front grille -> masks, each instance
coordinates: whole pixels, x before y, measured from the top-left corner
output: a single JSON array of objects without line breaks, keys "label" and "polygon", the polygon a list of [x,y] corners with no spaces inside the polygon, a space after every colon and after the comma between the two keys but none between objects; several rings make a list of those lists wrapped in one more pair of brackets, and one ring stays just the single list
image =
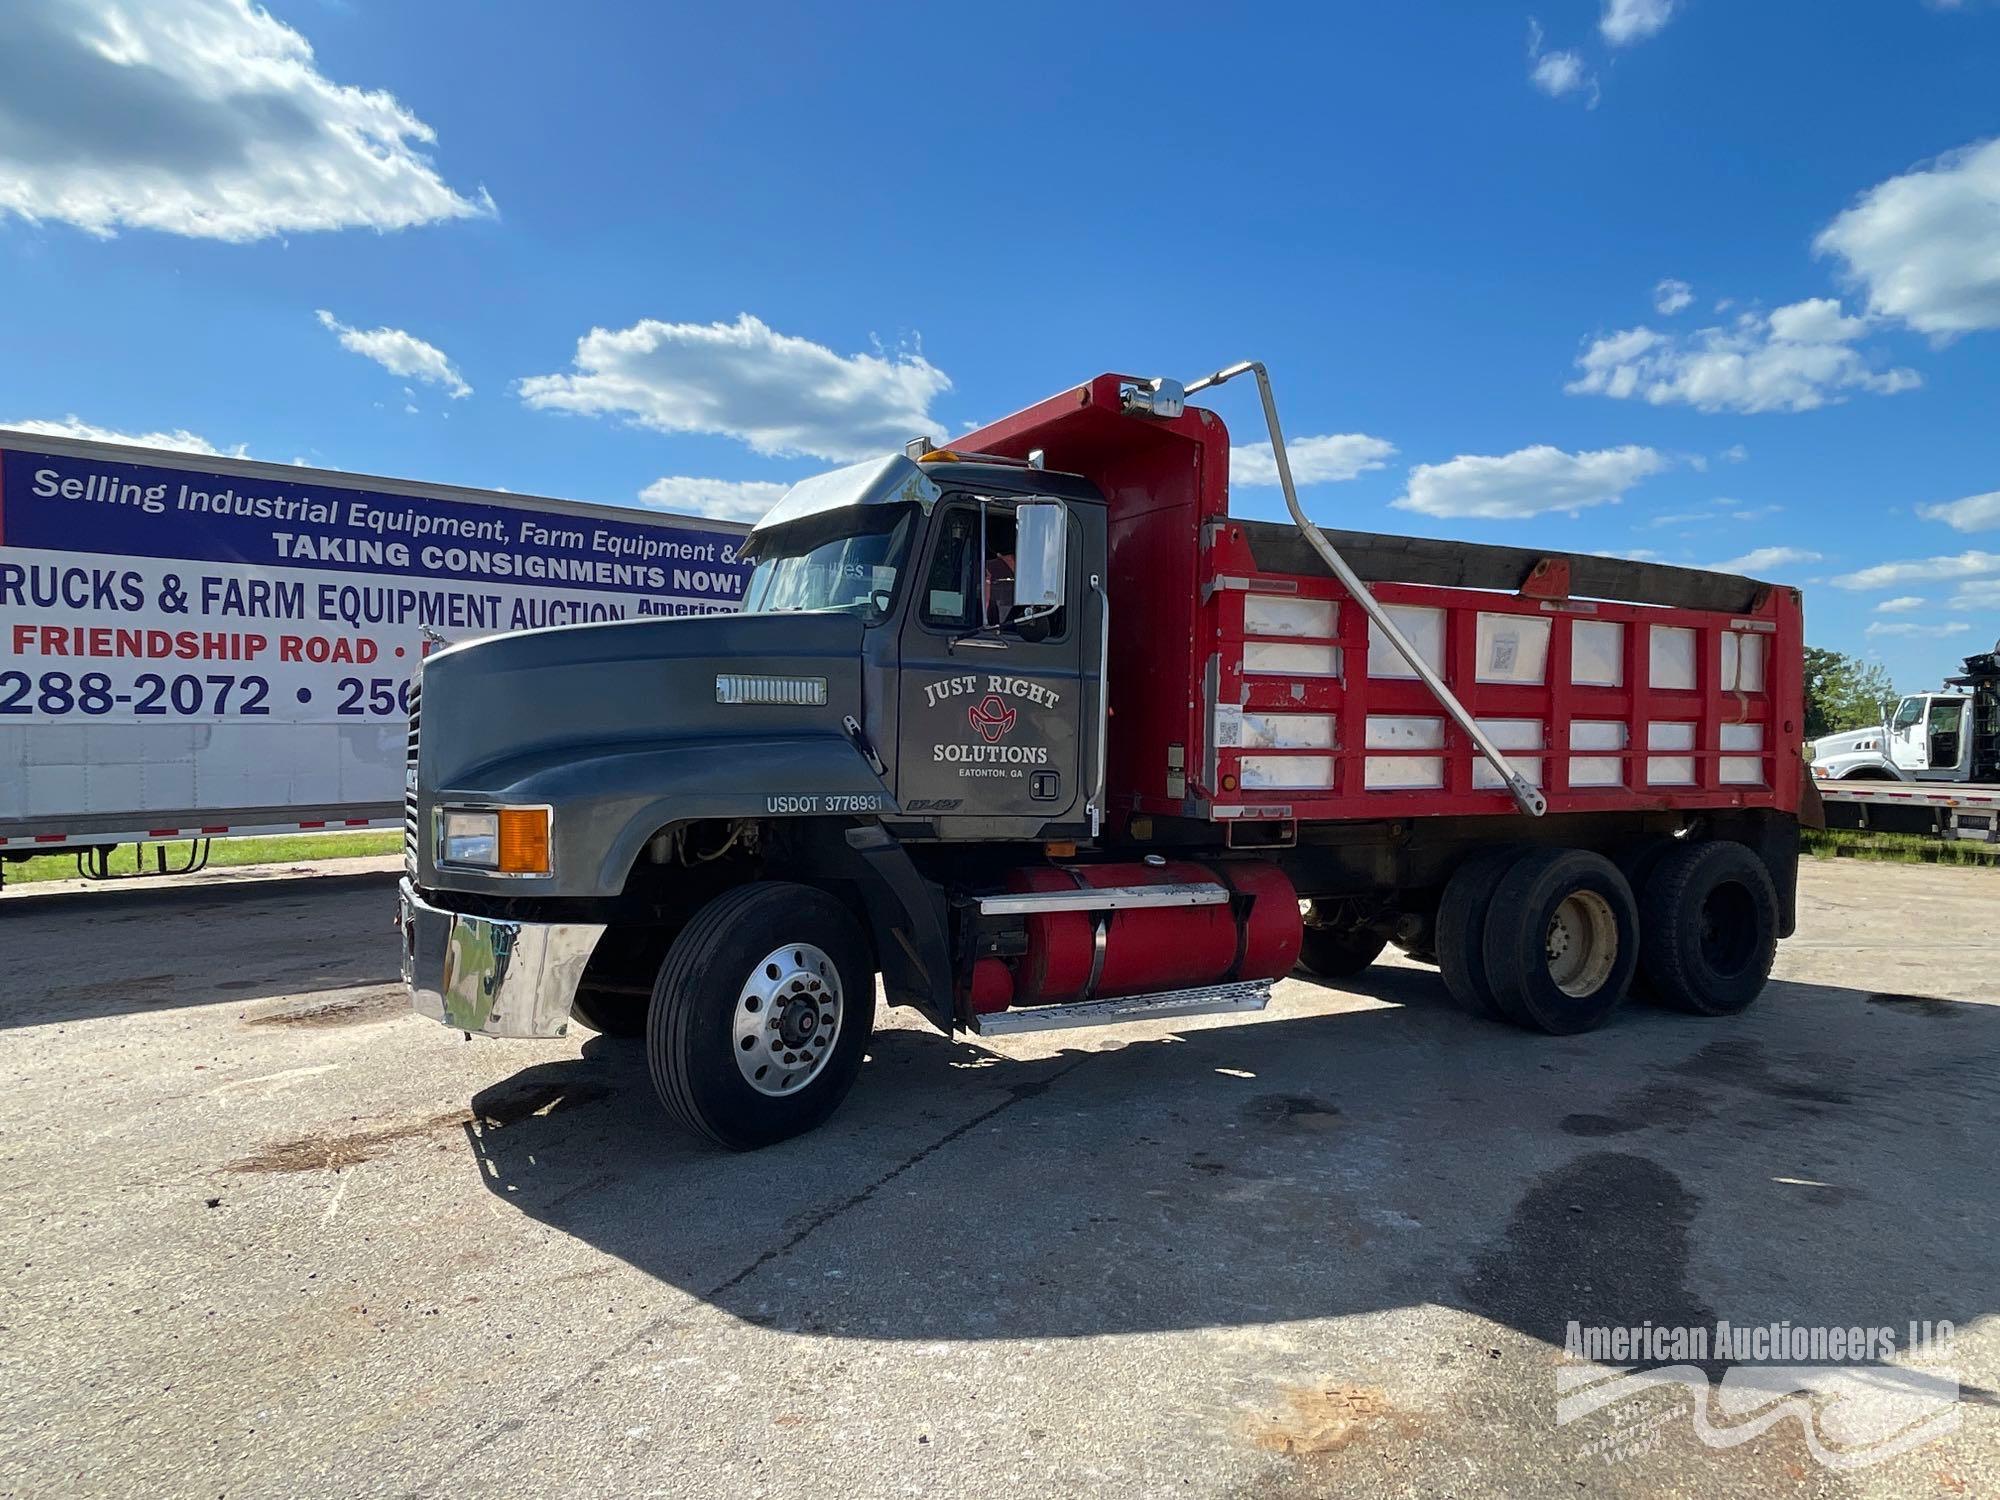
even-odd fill
[{"label": "front grille", "polygon": [[421,694],[420,679],[413,677],[410,685],[404,799],[405,822],[404,827],[405,839],[404,848],[406,869],[413,878],[418,872],[419,823],[419,802],[417,788]]}]

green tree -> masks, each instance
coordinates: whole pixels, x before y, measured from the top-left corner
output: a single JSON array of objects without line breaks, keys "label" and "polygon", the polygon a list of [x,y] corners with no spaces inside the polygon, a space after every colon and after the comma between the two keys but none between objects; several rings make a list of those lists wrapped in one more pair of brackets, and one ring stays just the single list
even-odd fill
[{"label": "green tree", "polygon": [[1805,649],[1806,731],[1807,739],[1882,723],[1898,702],[1898,695],[1885,668],[1837,651],[1810,647]]}]

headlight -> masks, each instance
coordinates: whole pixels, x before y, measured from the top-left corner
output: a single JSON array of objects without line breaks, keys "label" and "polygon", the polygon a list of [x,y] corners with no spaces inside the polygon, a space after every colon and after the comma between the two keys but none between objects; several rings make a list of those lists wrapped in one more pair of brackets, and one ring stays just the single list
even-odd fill
[{"label": "headlight", "polygon": [[551,872],[550,810],[544,806],[471,810],[444,810],[441,820],[437,863],[514,875],[544,875]]}]

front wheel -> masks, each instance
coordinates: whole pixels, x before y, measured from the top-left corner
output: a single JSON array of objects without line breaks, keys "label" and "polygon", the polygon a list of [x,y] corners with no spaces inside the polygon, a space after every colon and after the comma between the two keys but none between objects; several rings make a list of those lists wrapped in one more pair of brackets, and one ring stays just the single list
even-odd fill
[{"label": "front wheel", "polygon": [[647,1051],[654,1087],[668,1113],[690,1130],[733,1150],[754,1150],[808,1131],[829,1117],[856,1079],[875,1015],[874,975],[860,928],[839,901],[816,888],[785,882],[759,882],[729,890],[701,909],[676,938],[661,965],[647,1019]]}]

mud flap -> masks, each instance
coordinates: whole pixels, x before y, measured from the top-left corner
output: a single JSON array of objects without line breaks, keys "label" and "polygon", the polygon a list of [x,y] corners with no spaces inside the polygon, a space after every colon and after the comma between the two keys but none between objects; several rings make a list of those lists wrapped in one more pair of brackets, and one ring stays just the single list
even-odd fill
[{"label": "mud flap", "polygon": [[915,1008],[948,1036],[954,1032],[955,1016],[953,977],[943,919],[943,894],[924,880],[902,845],[877,823],[845,830],[845,841],[865,866],[867,877],[859,882],[868,911],[876,953],[889,1002]]}]

